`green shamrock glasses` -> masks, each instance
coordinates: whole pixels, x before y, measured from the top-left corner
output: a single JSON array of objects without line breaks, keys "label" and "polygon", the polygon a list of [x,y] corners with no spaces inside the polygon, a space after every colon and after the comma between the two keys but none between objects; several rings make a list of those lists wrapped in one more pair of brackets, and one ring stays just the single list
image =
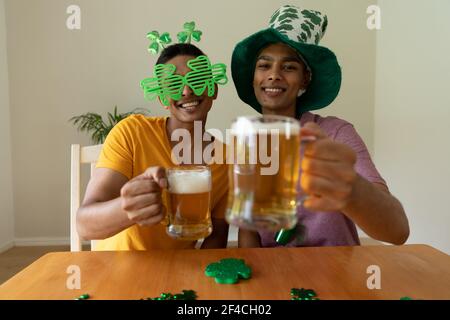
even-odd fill
[{"label": "green shamrock glasses", "polygon": [[188,61],[187,66],[192,70],[183,76],[175,74],[176,68],[174,64],[159,64],[155,66],[154,77],[142,80],[140,84],[144,92],[144,97],[148,100],[153,100],[158,96],[165,107],[170,105],[169,98],[176,101],[181,99],[184,86],[189,86],[196,96],[201,96],[207,88],[208,97],[212,97],[215,93],[215,84],[223,85],[227,83],[228,79],[226,75],[226,65],[221,63],[211,65],[211,63],[208,57],[201,55],[194,59]]}]

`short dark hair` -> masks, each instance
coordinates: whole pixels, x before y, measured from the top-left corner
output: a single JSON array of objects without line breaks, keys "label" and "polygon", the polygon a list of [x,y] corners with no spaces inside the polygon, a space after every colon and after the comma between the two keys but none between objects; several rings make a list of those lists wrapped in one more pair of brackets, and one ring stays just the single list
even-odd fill
[{"label": "short dark hair", "polygon": [[177,56],[181,55],[197,57],[203,55],[205,55],[199,48],[192,44],[188,43],[176,43],[165,48],[161,53],[156,63],[157,64],[164,64],[168,61]]}]

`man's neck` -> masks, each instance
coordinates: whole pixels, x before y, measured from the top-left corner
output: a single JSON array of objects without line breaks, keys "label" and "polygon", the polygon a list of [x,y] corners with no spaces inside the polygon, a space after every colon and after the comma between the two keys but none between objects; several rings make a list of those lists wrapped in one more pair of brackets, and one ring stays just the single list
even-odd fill
[{"label": "man's neck", "polygon": [[[172,117],[169,117],[167,123],[167,133],[170,138],[172,134],[175,130],[180,129],[184,129],[190,132],[191,137],[194,137],[195,123],[193,122],[183,122],[176,119]],[[201,133],[202,137],[205,131],[205,127],[206,121],[201,120],[197,120],[202,123],[201,124]],[[197,128],[199,127],[197,123]]]},{"label": "man's neck", "polygon": [[263,107],[262,110],[264,115],[277,115],[290,117],[295,118],[296,116],[296,106],[294,105],[286,108],[279,108],[275,109],[267,108]]}]

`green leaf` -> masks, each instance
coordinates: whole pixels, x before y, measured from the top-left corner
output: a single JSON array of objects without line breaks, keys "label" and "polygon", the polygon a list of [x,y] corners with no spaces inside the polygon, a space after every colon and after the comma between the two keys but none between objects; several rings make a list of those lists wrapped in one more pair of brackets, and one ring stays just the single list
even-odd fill
[{"label": "green leaf", "polygon": [[108,113],[108,114],[109,125],[113,125],[111,124],[115,123],[115,115],[114,115],[110,113]]},{"label": "green leaf", "polygon": [[296,14],[292,13],[284,13],[278,17],[280,18],[278,19],[280,23],[284,22],[282,21],[289,18],[292,19],[297,19],[300,17],[295,13]]},{"label": "green leaf", "polygon": [[168,44],[172,41],[170,37],[169,33],[165,32],[167,33],[163,33],[159,38],[160,42],[162,42],[164,44]]},{"label": "green leaf", "polygon": [[306,10],[301,11],[301,12],[305,18],[310,19],[312,23],[316,25],[320,25],[320,24],[322,20],[319,16],[319,15],[311,11],[307,10]]},{"label": "green leaf", "polygon": [[307,38],[306,34],[302,32],[300,35],[300,41],[307,42]]},{"label": "green leaf", "polygon": [[150,52],[150,53],[155,55],[159,53],[159,44],[157,42],[153,42],[153,44],[152,42],[148,48],[148,52]]},{"label": "green leaf", "polygon": [[199,42],[201,40],[202,32],[198,30],[194,31],[192,34],[192,38],[197,42]]},{"label": "green leaf", "polygon": [[319,33],[316,33],[315,38],[315,44],[319,44],[320,40],[320,36]]},{"label": "green leaf", "polygon": [[285,30],[288,31],[293,30],[293,29],[292,25],[287,24],[285,25],[281,25],[276,28],[276,30],[280,31],[280,32]]},{"label": "green leaf", "polygon": [[275,22],[278,17],[280,13],[280,12],[279,8],[272,16],[270,20],[269,24],[273,24]]},{"label": "green leaf", "polygon": [[302,23],[301,25],[301,29],[305,31],[307,34],[308,38],[312,37],[311,36],[311,31],[310,29],[306,24]]},{"label": "green leaf", "polygon": [[304,20],[303,23],[306,23],[313,31],[315,27],[314,24],[313,24],[308,20]]},{"label": "green leaf", "polygon": [[71,117],[68,122],[72,122],[77,127],[78,131],[82,132],[86,132],[90,134],[91,141],[95,144],[103,143],[111,129],[119,122],[131,114],[141,114],[148,115],[148,110],[141,108],[136,108],[129,112],[123,113],[119,113],[115,105],[113,112],[107,114],[106,123],[103,119],[101,115],[94,113],[89,112],[85,114],[78,116]]},{"label": "green leaf", "polygon": [[298,13],[298,12],[297,8],[290,6],[288,7],[282,11],[289,13]]},{"label": "green leaf", "polygon": [[183,26],[183,28],[187,31],[188,31],[192,32],[195,28],[195,22],[191,21],[193,22],[186,22]]},{"label": "green leaf", "polygon": [[146,34],[148,35],[146,36],[149,40],[154,41],[156,41],[159,37],[159,33],[157,31],[153,31]]},{"label": "green leaf", "polygon": [[185,43],[188,37],[188,33],[184,31],[182,31],[177,34],[178,41],[181,43]]},{"label": "green leaf", "polygon": [[324,20],[322,27],[322,34],[324,34],[327,28],[328,22],[328,20],[326,16],[325,15]]}]

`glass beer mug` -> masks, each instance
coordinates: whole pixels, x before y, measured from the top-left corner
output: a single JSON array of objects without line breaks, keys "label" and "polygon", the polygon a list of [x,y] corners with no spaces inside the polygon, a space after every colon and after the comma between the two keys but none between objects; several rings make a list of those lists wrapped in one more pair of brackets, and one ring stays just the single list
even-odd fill
[{"label": "glass beer mug", "polygon": [[263,229],[274,231],[293,228],[297,222],[297,200],[299,187],[300,151],[300,123],[295,119],[287,117],[271,115],[263,115],[259,116],[239,117],[232,123],[228,152],[230,188],[226,218],[229,223],[243,228],[256,230]]},{"label": "glass beer mug", "polygon": [[205,238],[211,234],[212,230],[212,225],[210,209],[210,197],[212,184],[211,181],[211,172],[209,167],[205,166],[181,166],[172,168],[166,170],[168,183],[168,190],[167,194],[168,200],[168,218],[166,232],[171,236],[177,239],[184,240],[196,240]]}]

